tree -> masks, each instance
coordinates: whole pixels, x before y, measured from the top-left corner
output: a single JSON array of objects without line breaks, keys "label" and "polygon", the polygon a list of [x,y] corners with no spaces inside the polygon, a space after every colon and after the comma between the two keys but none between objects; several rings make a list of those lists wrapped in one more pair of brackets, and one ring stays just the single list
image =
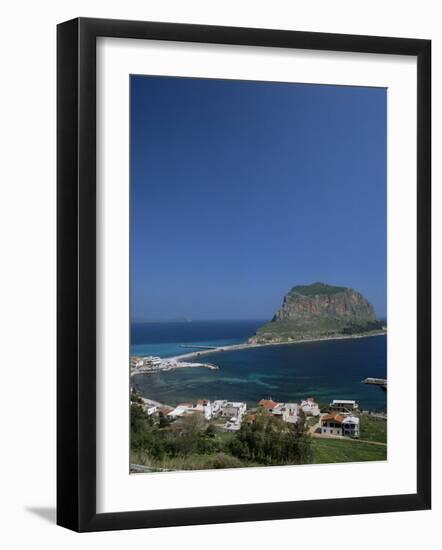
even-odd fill
[{"label": "tree", "polygon": [[205,462],[204,467],[207,468],[219,469],[230,468],[234,468],[241,467],[242,465],[241,461],[237,458],[233,456],[221,452],[212,456]]},{"label": "tree", "polygon": [[131,405],[131,433],[136,433],[142,431],[145,425],[146,416],[142,407],[137,403],[132,402]]},{"label": "tree", "polygon": [[195,414],[187,415],[180,418],[173,423],[168,430],[166,436],[166,444],[168,452],[173,456],[187,456],[190,454],[197,452],[200,444],[199,436],[205,425],[205,420],[200,414],[196,413]]},{"label": "tree", "polygon": [[205,421],[201,414],[194,413],[182,417],[177,420],[173,425],[173,429],[181,435],[186,436],[195,436],[202,430],[205,425]]},{"label": "tree", "polygon": [[217,431],[214,425],[213,424],[209,424],[205,432],[207,436],[212,438],[216,436],[217,432]]},{"label": "tree", "polygon": [[159,414],[159,428],[167,428],[171,423],[173,421],[161,412]]},{"label": "tree", "polygon": [[253,425],[243,424],[235,439],[230,444],[230,452],[235,456],[241,459],[259,462],[265,464],[294,464],[309,463],[312,459],[310,438],[303,413],[301,413],[297,424],[287,423],[272,415],[257,415]]},{"label": "tree", "polygon": [[131,400],[132,402],[141,404],[142,402],[142,398],[140,394],[137,389],[133,387],[131,390]]}]

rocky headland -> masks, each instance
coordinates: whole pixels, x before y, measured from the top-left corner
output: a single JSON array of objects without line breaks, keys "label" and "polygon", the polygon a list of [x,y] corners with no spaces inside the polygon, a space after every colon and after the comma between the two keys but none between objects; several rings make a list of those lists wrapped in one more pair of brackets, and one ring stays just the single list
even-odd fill
[{"label": "rocky headland", "polygon": [[272,320],[259,328],[254,336],[249,339],[249,344],[277,343],[333,337],[378,333],[385,330],[385,323],[377,318],[373,307],[367,299],[360,293],[350,288],[330,285],[318,282],[308,285],[299,285],[294,287],[285,295],[282,305],[276,312]]}]

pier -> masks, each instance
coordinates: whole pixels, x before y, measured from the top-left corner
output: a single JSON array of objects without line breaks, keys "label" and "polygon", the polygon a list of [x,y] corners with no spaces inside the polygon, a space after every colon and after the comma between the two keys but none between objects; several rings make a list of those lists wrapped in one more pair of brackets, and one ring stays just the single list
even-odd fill
[{"label": "pier", "polygon": [[368,377],[362,381],[362,383],[367,384],[380,386],[381,388],[382,389],[386,391],[387,389],[387,380],[385,379]]}]

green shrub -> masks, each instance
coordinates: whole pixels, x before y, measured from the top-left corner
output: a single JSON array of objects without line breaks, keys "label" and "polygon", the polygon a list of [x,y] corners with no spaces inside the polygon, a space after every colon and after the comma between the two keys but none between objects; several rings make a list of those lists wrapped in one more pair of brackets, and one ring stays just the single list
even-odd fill
[{"label": "green shrub", "polygon": [[212,456],[204,463],[204,467],[209,469],[210,468],[216,469],[231,468],[235,468],[243,466],[242,462],[237,458],[228,454],[223,453],[219,453],[213,456]]}]

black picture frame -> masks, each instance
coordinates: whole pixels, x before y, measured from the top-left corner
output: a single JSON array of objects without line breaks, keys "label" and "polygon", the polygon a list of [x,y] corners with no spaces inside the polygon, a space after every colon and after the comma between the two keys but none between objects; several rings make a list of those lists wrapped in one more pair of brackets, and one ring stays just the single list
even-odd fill
[{"label": "black picture frame", "polygon": [[[79,18],[58,25],[57,128],[58,231],[57,296],[58,347],[57,358],[57,524],[79,532],[296,518],[430,509],[431,504],[431,375],[430,371],[431,353],[431,261],[430,257],[431,193],[431,40],[331,34],[323,33],[99,19]],[[189,42],[403,55],[417,57],[417,395],[417,493],[367,497],[267,503],[109,513],[96,513],[96,238],[96,41],[97,37],[111,37]]]}]

